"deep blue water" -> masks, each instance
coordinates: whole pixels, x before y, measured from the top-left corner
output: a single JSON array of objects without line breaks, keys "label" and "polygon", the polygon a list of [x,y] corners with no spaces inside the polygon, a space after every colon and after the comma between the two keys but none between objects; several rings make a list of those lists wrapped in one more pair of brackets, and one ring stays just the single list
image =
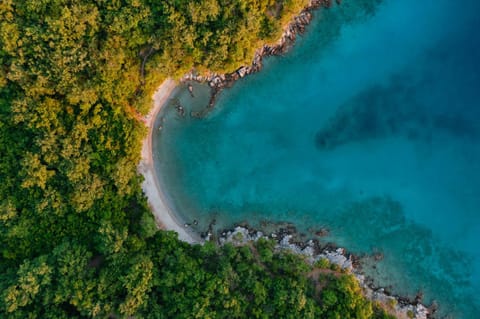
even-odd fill
[{"label": "deep blue water", "polygon": [[[165,110],[163,128],[155,139],[159,172],[174,207],[187,222],[197,218],[201,230],[215,217],[219,229],[244,220],[256,226],[263,220],[292,222],[302,231],[328,228],[330,232],[327,238],[355,253],[383,252],[385,258],[373,267],[366,261],[365,270],[376,278],[376,284],[394,287],[394,292],[413,296],[419,289],[425,293],[425,301],[438,300],[442,314],[455,318],[480,318],[480,262],[480,35],[480,4],[476,1],[344,0],[342,6],[318,12],[307,33],[286,56],[267,59],[262,72],[239,81],[233,88],[222,92],[214,111],[206,119],[180,118],[171,107]],[[200,88],[196,88],[197,98],[192,100],[186,91],[180,92],[179,99],[185,105],[199,104]]]}]

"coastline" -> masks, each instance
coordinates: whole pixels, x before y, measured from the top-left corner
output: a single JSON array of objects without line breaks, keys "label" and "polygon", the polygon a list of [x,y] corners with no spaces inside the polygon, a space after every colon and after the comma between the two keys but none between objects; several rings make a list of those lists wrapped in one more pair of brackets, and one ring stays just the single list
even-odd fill
[{"label": "coastline", "polygon": [[[176,231],[180,240],[190,243],[200,243],[204,241],[199,233],[192,230],[188,231],[169,208],[155,169],[153,158],[153,129],[158,114],[179,83],[171,78],[167,78],[156,90],[152,96],[153,106],[149,113],[142,119],[148,130],[147,135],[143,141],[142,145],[141,160],[138,166],[138,172],[144,176],[142,188],[157,223],[161,229]],[[202,117],[212,108],[219,92],[226,87],[231,87],[239,78],[258,72],[262,69],[262,61],[264,57],[279,55],[286,52],[294,43],[298,34],[302,34],[312,18],[312,11],[321,7],[330,7],[332,4],[330,0],[310,0],[308,5],[285,27],[279,40],[273,45],[266,44],[257,50],[250,66],[242,66],[234,72],[220,75],[214,73],[205,77],[197,75],[194,70],[183,76],[180,82],[193,81],[201,83],[208,83],[212,90],[208,108],[199,114],[191,114],[195,117]]]},{"label": "coastline", "polygon": [[[173,79],[169,77],[157,88],[152,97],[153,106],[149,113],[142,119],[149,132],[142,143],[141,160],[138,166],[138,172],[144,176],[142,188],[159,228],[166,230],[172,230],[178,233],[178,239],[190,243],[200,243],[204,241],[200,233],[184,228],[183,224],[169,207],[157,175],[153,158],[153,131],[156,119],[158,114],[179,83]],[[266,44],[257,50],[250,66],[242,66],[234,72],[220,75],[215,73],[204,76],[199,75],[193,70],[183,76],[180,82],[195,81],[201,83],[208,83],[212,90],[211,97],[207,109],[191,115],[194,117],[202,117],[213,108],[217,95],[223,89],[232,86],[239,79],[254,73],[259,72],[262,68],[262,60],[266,57],[279,55],[286,52],[294,45],[297,35],[303,33],[312,20],[312,11],[322,7],[330,7],[332,4],[331,0],[310,0],[307,6],[285,27],[279,40],[273,44]]]},{"label": "coastline", "polygon": [[[321,8],[329,8],[333,6],[333,0],[310,0],[306,6],[296,15],[292,19],[287,25],[283,27],[283,31],[279,39],[273,43],[266,43],[256,50],[252,62],[248,65],[242,65],[236,70],[232,72],[220,74],[213,72],[208,72],[205,74],[198,74],[195,68],[191,70],[181,78],[180,82],[185,83],[192,81],[200,83],[207,83],[211,89],[211,94],[209,102],[206,108],[202,111],[192,112],[192,116],[198,118],[202,118],[208,114],[214,107],[218,95],[223,89],[232,87],[239,79],[261,71],[263,67],[263,59],[273,56],[279,56],[289,51],[294,45],[298,36],[304,34],[306,29],[313,19],[313,12]],[[340,5],[342,0],[335,0],[336,5]]]},{"label": "coastline", "polygon": [[318,239],[299,240],[297,230],[293,227],[280,227],[272,232],[265,232],[261,230],[253,228],[247,225],[238,225],[229,230],[223,230],[216,241],[220,245],[231,244],[235,246],[243,246],[252,244],[262,239],[271,240],[275,242],[275,249],[278,253],[287,251],[304,258],[305,262],[315,267],[318,267],[318,262],[323,259],[328,260],[328,263],[336,266],[338,272],[354,276],[362,289],[365,297],[372,302],[380,304],[387,312],[399,319],[422,319],[435,318],[435,313],[438,306],[435,302],[428,306],[422,303],[423,294],[419,293],[413,300],[408,298],[390,293],[385,288],[375,286],[364,274],[358,262],[359,257],[349,253],[343,248],[330,243],[325,244],[321,244]]},{"label": "coastline", "polygon": [[148,115],[143,118],[146,127],[148,128],[148,132],[142,144],[141,160],[138,166],[138,172],[144,176],[144,180],[142,184],[142,189],[146,197],[149,205],[159,228],[166,230],[171,230],[177,232],[179,239],[190,244],[201,243],[202,241],[198,235],[186,230],[175,215],[170,209],[158,179],[153,158],[153,128],[158,114],[167,101],[169,97],[177,86],[177,82],[171,78],[167,78],[157,89],[152,97],[153,101],[153,106]]},{"label": "coastline", "polygon": [[[211,240],[220,246],[228,243],[239,246],[248,244],[263,238],[275,240],[277,251],[287,250],[304,257],[311,266],[321,259],[327,259],[332,263],[354,275],[363,289],[365,295],[369,300],[380,303],[393,312],[399,318],[431,318],[435,312],[438,305],[434,304],[428,307],[421,303],[421,298],[414,300],[391,294],[381,287],[375,287],[363,273],[360,267],[353,265],[352,256],[342,248],[319,248],[319,243],[314,240],[299,242],[292,240],[292,234],[273,232],[265,236],[262,228],[236,227],[230,231],[225,229],[218,234],[212,234],[209,230],[205,239],[201,233],[185,227],[184,224],[169,206],[157,175],[153,158],[153,131],[157,117],[162,108],[179,83],[172,79],[168,77],[157,89],[152,97],[154,105],[149,113],[143,120],[149,131],[142,145],[142,159],[138,167],[139,172],[145,177],[142,188],[157,222],[161,229],[177,232],[179,239],[190,244],[200,243]],[[265,45],[257,51],[251,66],[243,66],[231,73],[223,74],[210,73],[206,76],[198,74],[193,70],[185,75],[180,81],[180,83],[191,81],[202,83],[207,83],[212,90],[212,94],[207,109],[203,112],[190,114],[194,117],[203,117],[214,107],[216,96],[220,91],[233,85],[241,78],[260,71],[262,67],[262,58],[283,54],[293,45],[297,34],[301,34],[312,19],[311,11],[319,7],[323,2],[312,0],[309,5],[290,25],[285,29],[281,39],[274,45]]]}]

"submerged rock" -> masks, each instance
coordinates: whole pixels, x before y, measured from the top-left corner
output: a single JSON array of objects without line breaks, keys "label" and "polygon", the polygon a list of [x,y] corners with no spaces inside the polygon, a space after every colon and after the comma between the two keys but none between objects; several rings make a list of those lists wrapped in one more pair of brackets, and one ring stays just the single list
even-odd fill
[{"label": "submerged rock", "polygon": [[[312,264],[322,259],[327,259],[331,264],[336,265],[341,269],[354,275],[362,288],[366,297],[373,301],[379,302],[392,312],[399,318],[408,318],[425,319],[429,318],[431,311],[417,300],[413,301],[409,301],[408,299],[390,295],[384,288],[375,288],[371,280],[363,275],[359,269],[354,267],[351,255],[347,255],[344,248],[340,248],[332,249],[331,245],[323,249],[319,249],[318,241],[313,240],[309,240],[303,243],[293,242],[294,235],[291,229],[284,229],[277,233],[275,232],[268,237],[263,234],[263,232],[241,226],[237,226],[232,230],[222,232],[218,239],[219,245],[230,243],[236,246],[245,245],[263,238],[267,239],[271,238],[276,241],[275,249],[278,251],[289,251],[300,255],[305,256],[306,261]],[[431,307],[436,309],[436,303]]]},{"label": "submerged rock", "polygon": [[329,8],[332,4],[330,0],[311,0],[308,4],[287,26],[284,30],[279,40],[274,45],[264,45],[256,51],[253,59],[251,65],[241,67],[234,72],[223,74],[210,73],[206,75],[199,75],[195,69],[193,69],[182,77],[181,82],[192,81],[202,82],[207,82],[212,89],[212,96],[206,113],[197,112],[196,117],[203,117],[214,105],[216,99],[216,95],[224,88],[232,86],[238,79],[261,70],[263,58],[274,55],[279,55],[285,53],[293,44],[296,39],[297,34],[301,34],[305,32],[305,28],[312,21],[312,11],[321,7]]}]

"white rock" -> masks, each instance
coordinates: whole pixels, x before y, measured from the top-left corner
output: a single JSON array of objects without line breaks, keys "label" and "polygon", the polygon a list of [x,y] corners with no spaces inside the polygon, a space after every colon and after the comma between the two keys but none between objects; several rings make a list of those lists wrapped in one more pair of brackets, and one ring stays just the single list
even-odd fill
[{"label": "white rock", "polygon": [[313,247],[309,246],[307,246],[302,250],[302,254],[303,254],[309,257],[313,257],[314,253],[314,251]]},{"label": "white rock", "polygon": [[415,308],[414,314],[415,312],[415,318],[420,319],[426,319],[429,312],[427,308],[421,304],[418,304]]},{"label": "white rock", "polygon": [[282,247],[289,247],[290,245],[290,240],[292,236],[290,235],[285,235],[278,244]]}]

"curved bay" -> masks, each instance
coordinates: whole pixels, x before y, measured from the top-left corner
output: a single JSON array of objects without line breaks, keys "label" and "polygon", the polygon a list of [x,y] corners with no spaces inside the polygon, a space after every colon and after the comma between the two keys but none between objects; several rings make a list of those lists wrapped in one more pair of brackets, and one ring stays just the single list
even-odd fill
[{"label": "curved bay", "polygon": [[[301,231],[324,228],[331,230],[327,238],[357,253],[381,252],[385,258],[380,262],[372,263],[365,259],[366,272],[373,275],[379,285],[393,286],[394,292],[412,295],[422,289],[427,301],[438,300],[442,314],[462,318],[474,318],[479,311],[479,300],[475,293],[480,289],[480,251],[477,245],[480,239],[480,80],[480,39],[471,33],[480,26],[476,13],[480,6],[473,0],[464,1],[460,5],[447,0],[418,2],[413,0],[396,1],[344,0],[342,6],[319,12],[308,32],[287,56],[268,59],[262,72],[239,81],[233,88],[222,92],[214,111],[202,120],[178,116],[172,107],[165,110],[163,128],[155,138],[157,153],[157,167],[172,203],[186,221],[198,220],[202,231],[215,218],[219,229],[244,220],[257,227],[263,220],[293,222]],[[188,107],[201,108],[205,101],[194,99],[184,89],[177,98]],[[205,95],[196,87],[199,97]]]}]

